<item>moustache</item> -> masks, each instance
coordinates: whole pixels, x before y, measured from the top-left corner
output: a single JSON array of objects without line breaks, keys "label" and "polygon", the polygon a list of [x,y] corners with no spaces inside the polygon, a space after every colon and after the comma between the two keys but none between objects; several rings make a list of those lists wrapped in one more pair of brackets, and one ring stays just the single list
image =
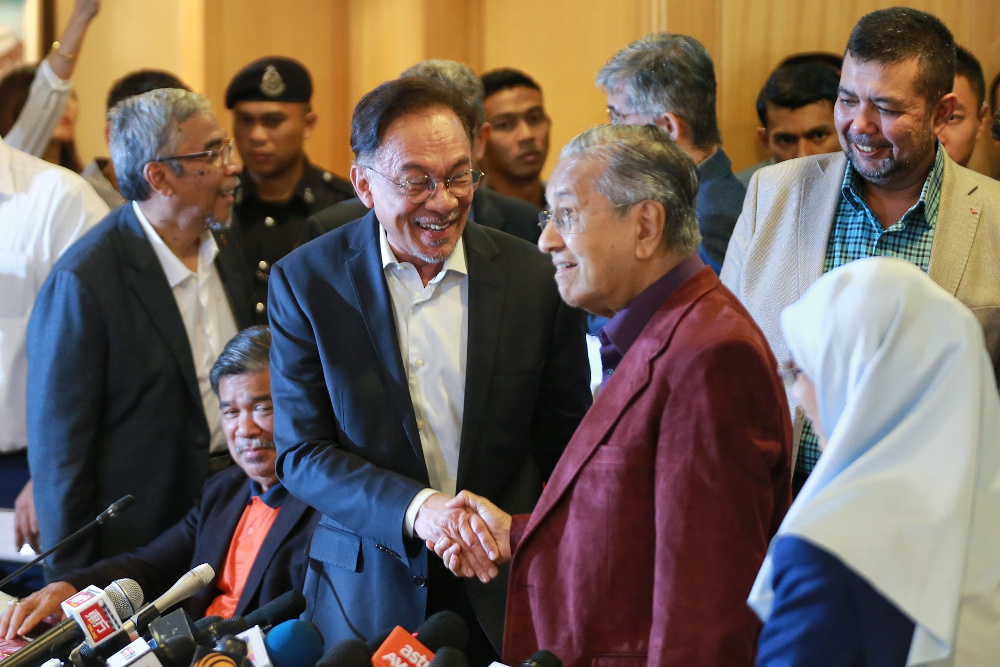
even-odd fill
[{"label": "moustache", "polygon": [[245,440],[235,444],[235,448],[238,455],[241,455],[250,450],[274,450],[276,449],[274,441],[270,439],[254,439],[252,440]]}]

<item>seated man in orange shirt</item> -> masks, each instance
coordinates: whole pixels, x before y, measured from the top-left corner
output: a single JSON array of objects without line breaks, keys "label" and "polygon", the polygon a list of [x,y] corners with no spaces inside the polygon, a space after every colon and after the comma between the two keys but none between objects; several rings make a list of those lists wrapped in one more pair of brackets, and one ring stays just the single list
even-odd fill
[{"label": "seated man in orange shirt", "polygon": [[90,583],[103,587],[121,577],[136,579],[149,601],[160,595],[195,564],[210,563],[218,573],[213,583],[183,603],[184,609],[194,618],[212,614],[227,617],[256,609],[290,589],[301,589],[306,569],[305,546],[319,517],[312,508],[287,493],[275,475],[269,364],[270,332],[266,326],[253,326],[237,334],[227,344],[211,370],[210,381],[219,401],[229,452],[238,465],[223,470],[207,481],[200,502],[179,522],[142,549],[99,561],[95,565],[66,574],[28,597],[8,606],[0,616],[0,636],[10,639],[28,632],[44,617],[60,611],[60,603]]}]

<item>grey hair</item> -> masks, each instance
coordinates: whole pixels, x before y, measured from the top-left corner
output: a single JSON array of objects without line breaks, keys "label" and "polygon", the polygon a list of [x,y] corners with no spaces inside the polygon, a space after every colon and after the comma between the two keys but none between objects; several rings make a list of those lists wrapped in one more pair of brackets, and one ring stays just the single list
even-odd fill
[{"label": "grey hair", "polygon": [[651,199],[663,205],[666,215],[663,237],[665,249],[686,255],[697,251],[701,240],[695,209],[698,186],[698,179],[693,160],[671,140],[671,136],[656,125],[615,125],[605,124],[588,129],[571,140],[561,151],[560,159],[572,162],[591,160],[603,166],[602,174],[594,181],[594,189],[613,204],[626,204]]},{"label": "grey hair", "polygon": [[268,325],[254,325],[239,332],[228,341],[210,370],[209,379],[214,393],[218,398],[220,381],[226,377],[265,372],[269,370],[271,335]]},{"label": "grey hair", "polygon": [[[182,89],[167,88],[154,90],[122,100],[109,111],[108,116],[111,124],[110,145],[112,159],[123,197],[140,201],[148,200],[152,193],[143,173],[143,169],[147,163],[173,154],[181,141],[179,125],[198,113],[211,113],[209,101],[201,95]],[[177,163],[169,163],[177,174],[183,173],[183,166]]]},{"label": "grey hair", "polygon": [[485,122],[484,104],[485,90],[483,82],[468,65],[451,60],[443,59],[428,59],[419,62],[401,73],[400,77],[418,77],[435,80],[457,90],[474,110],[476,116],[477,128]]},{"label": "grey hair", "polygon": [[598,73],[596,79],[598,86],[609,92],[622,89],[630,106],[638,113],[648,118],[656,118],[667,111],[685,120],[692,130],[694,145],[701,147],[709,147],[722,143],[716,116],[716,82],[713,63],[705,47],[693,37],[668,33],[654,33],[632,43],[619,51],[607,61]]}]

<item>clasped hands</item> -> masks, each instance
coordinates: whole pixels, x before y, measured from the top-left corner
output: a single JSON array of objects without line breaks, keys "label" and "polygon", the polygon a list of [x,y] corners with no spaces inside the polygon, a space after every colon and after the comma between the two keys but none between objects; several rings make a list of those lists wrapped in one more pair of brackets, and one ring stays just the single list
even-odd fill
[{"label": "clasped hands", "polygon": [[435,552],[456,576],[476,578],[485,583],[498,576],[498,566],[508,563],[511,557],[510,536],[511,517],[485,498],[467,491],[462,491],[452,499],[441,493],[436,493],[428,497],[417,513],[414,523],[414,533],[425,541],[427,547]]}]

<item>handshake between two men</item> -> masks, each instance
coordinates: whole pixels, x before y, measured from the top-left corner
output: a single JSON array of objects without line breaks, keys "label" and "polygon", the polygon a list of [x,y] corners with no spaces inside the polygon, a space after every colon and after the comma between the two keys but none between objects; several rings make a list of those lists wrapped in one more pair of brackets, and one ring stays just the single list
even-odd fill
[{"label": "handshake between two men", "polygon": [[512,517],[482,496],[464,490],[450,500],[444,494],[436,493],[430,496],[418,511],[414,523],[414,530],[417,535],[424,536],[426,545],[440,557],[447,568],[457,576],[470,578],[474,577],[485,583],[497,576],[499,572],[498,567],[509,562],[512,555],[510,536]]}]

